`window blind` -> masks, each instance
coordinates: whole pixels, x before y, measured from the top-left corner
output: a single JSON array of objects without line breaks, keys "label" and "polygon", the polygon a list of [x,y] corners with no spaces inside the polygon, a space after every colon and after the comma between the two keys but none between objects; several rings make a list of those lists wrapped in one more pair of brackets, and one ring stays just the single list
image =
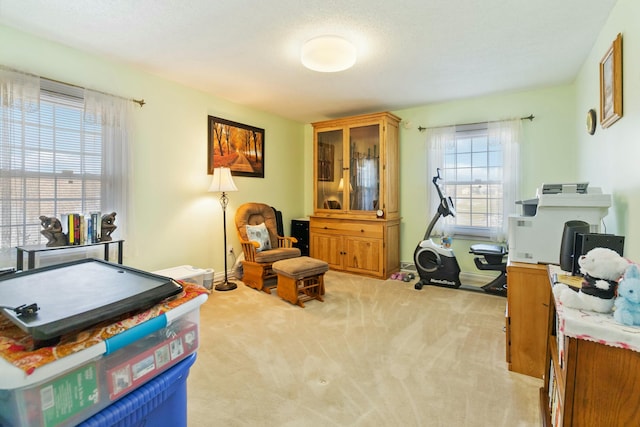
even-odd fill
[{"label": "window blind", "polygon": [[[3,153],[8,156],[2,163],[3,168],[10,167],[3,174],[10,182],[9,197],[1,199],[0,203],[9,204],[10,221],[2,221],[3,234],[2,247],[34,244],[43,244],[47,241],[41,234],[40,215],[60,217],[65,213],[87,213],[100,210],[102,171],[102,133],[100,125],[88,123],[83,120],[84,103],[81,88],[41,79],[40,104],[38,109],[22,110],[16,107],[7,113],[10,119],[3,122],[7,138],[3,138]],[[6,205],[2,212],[7,212]]]}]

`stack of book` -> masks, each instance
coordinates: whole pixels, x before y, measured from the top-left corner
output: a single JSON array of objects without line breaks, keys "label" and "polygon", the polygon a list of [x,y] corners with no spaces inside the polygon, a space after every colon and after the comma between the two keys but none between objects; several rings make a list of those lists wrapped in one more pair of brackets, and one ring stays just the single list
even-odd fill
[{"label": "stack of book", "polygon": [[101,212],[93,212],[88,215],[74,213],[68,214],[63,214],[61,221],[63,232],[67,237],[68,245],[80,245],[96,243],[100,242],[101,238]]}]

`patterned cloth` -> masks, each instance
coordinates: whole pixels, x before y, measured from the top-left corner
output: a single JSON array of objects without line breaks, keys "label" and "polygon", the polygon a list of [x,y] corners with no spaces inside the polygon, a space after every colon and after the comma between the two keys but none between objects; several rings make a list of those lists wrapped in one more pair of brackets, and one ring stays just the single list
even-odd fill
[{"label": "patterned cloth", "polygon": [[[599,313],[587,310],[581,310],[567,307],[554,298],[557,314],[557,330],[559,338],[565,336],[591,341],[614,347],[629,349],[640,353],[640,327],[623,325],[615,321],[612,313]],[[576,284],[564,279],[565,276],[558,266],[548,265],[550,276],[556,274],[560,283],[564,283],[571,286]],[[559,350],[562,352],[563,339],[558,339]]]},{"label": "patterned cloth", "polygon": [[20,329],[8,318],[4,314],[0,314],[0,356],[29,375],[37,368],[51,362],[90,347],[148,320],[158,316],[205,293],[211,293],[205,288],[196,284],[178,281],[183,287],[183,292],[176,298],[168,301],[166,300],[145,311],[125,315],[116,320],[110,320],[95,325],[88,329],[62,336],[57,345],[35,349],[32,337]]}]

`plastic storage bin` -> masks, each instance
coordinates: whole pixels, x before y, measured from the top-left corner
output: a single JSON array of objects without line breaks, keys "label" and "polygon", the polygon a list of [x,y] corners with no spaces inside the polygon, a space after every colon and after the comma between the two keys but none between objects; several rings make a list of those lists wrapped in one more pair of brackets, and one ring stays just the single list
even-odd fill
[{"label": "plastic storage bin", "polygon": [[211,269],[202,269],[187,265],[183,265],[156,271],[152,273],[167,277],[192,283],[195,283],[210,289],[213,278],[214,271]]},{"label": "plastic storage bin", "polygon": [[196,354],[193,354],[175,366],[151,380],[147,383],[80,424],[79,427],[119,427],[140,426],[169,427],[187,427],[187,387],[186,383],[190,368],[195,361]]},{"label": "plastic storage bin", "polygon": [[33,427],[61,427],[74,426],[108,407],[196,352],[199,344],[199,306],[207,300],[207,295],[203,294],[161,315],[136,326],[93,346],[35,369],[34,374],[28,375],[5,360],[0,358],[0,427],[28,426]]}]

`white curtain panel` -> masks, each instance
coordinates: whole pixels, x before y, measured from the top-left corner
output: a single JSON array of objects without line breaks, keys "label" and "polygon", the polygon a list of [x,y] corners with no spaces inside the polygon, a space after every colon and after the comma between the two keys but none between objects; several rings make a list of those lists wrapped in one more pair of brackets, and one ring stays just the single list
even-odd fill
[{"label": "white curtain panel", "polygon": [[23,223],[23,218],[17,218],[13,211],[11,200],[17,197],[21,197],[22,186],[15,186],[16,178],[22,180],[25,176],[23,165],[27,160],[23,156],[21,147],[25,130],[24,124],[25,118],[29,117],[31,121],[39,121],[40,78],[11,70],[0,68],[0,204],[0,266],[5,266],[13,264],[15,255],[14,247],[16,243],[24,244],[24,231],[19,225]]},{"label": "white curtain panel", "polygon": [[491,239],[500,242],[505,242],[508,234],[508,218],[510,214],[516,213],[516,199],[519,194],[520,171],[519,168],[520,161],[519,154],[523,136],[521,119],[512,119],[510,120],[492,122],[488,123],[488,138],[490,144],[501,144],[503,156],[503,209],[502,216],[503,220],[501,228],[491,228]]},{"label": "white curtain panel", "polygon": [[[40,79],[39,77],[3,68],[0,68],[0,100],[3,107],[10,107],[24,111],[34,111],[39,108],[40,88]],[[9,111],[3,109],[3,115]]]},{"label": "white curtain panel", "polygon": [[[519,194],[519,158],[520,146],[523,136],[521,119],[511,119],[502,121],[488,122],[487,127],[488,140],[490,144],[500,144],[502,148],[503,162],[502,175],[503,189],[502,222],[499,226],[490,228],[490,239],[497,242],[505,242],[508,234],[508,216],[516,212],[515,201]],[[456,126],[451,126],[427,129],[427,151],[428,179],[427,192],[429,204],[429,211],[435,215],[439,204],[439,199],[431,181],[437,173],[437,167],[443,167],[445,150],[448,145],[456,143]],[[452,217],[448,217],[437,222],[433,232],[434,235],[450,235],[453,221]]]},{"label": "white curtain panel", "polygon": [[133,238],[134,228],[129,225],[134,216],[132,199],[132,150],[130,144],[133,104],[131,100],[91,90],[85,88],[84,95],[84,120],[89,123],[100,125],[102,130],[102,170],[103,176],[101,192],[101,212],[104,214],[112,212],[117,212],[116,221],[120,238],[127,240],[127,249],[129,253],[136,254],[136,249],[134,245],[135,239]]},{"label": "white curtain panel", "polygon": [[[447,127],[427,128],[427,175],[426,188],[428,205],[429,221],[437,211],[440,201],[437,192],[432,183],[433,177],[437,175],[437,168],[444,168],[444,157],[447,146],[456,143],[455,126],[445,126]],[[431,234],[441,236],[450,234],[450,223],[451,217],[441,218],[436,224]]]},{"label": "white curtain panel", "polygon": [[[53,213],[54,203],[52,196],[53,174],[67,173],[56,169],[67,166],[56,162],[52,155],[51,137],[47,134],[52,118],[53,93],[41,91],[42,83],[51,86],[67,86],[25,73],[0,67],[0,266],[12,265],[15,261],[15,246],[41,243],[41,227],[37,219],[40,214]],[[129,220],[132,216],[130,186],[132,160],[129,139],[133,104],[130,100],[93,91],[84,90],[84,118],[86,123],[100,126],[102,146],[102,187],[100,191],[101,209],[103,213],[115,211],[119,237],[133,241]],[[83,177],[85,173],[91,174],[101,171],[86,171],[87,164],[69,164],[71,176]],[[61,99],[66,100],[70,112],[75,107],[81,111],[83,101],[79,97],[63,95]],[[78,145],[83,148],[94,137],[81,129],[79,137],[87,143]],[[65,207],[58,202],[58,214],[65,212]],[[134,251],[133,245],[128,244],[128,251]],[[85,155],[80,148],[79,156]]]}]

